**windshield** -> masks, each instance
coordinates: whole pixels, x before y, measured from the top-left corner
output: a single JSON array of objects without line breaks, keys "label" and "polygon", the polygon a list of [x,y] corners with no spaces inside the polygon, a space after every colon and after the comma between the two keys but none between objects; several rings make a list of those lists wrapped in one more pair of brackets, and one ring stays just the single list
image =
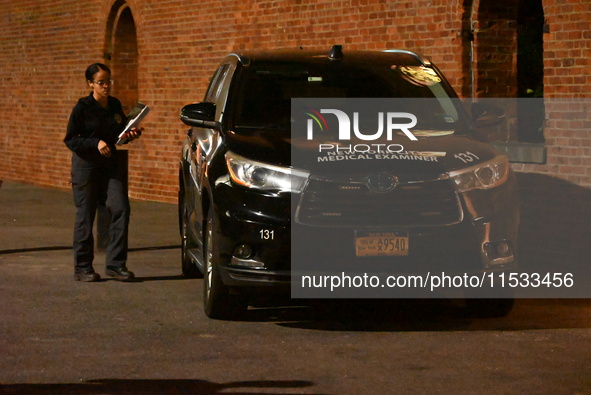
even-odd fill
[{"label": "windshield", "polygon": [[439,75],[431,68],[422,66],[380,65],[357,67],[349,66],[340,62],[329,62],[322,64],[310,64],[290,62],[262,62],[253,64],[245,68],[237,96],[234,126],[239,127],[276,128],[287,129],[290,125],[291,98],[404,98],[431,99],[428,106],[420,105],[421,100],[410,100],[405,111],[415,114],[419,121],[416,129],[435,130],[453,130],[459,118],[458,112],[446,90]]}]

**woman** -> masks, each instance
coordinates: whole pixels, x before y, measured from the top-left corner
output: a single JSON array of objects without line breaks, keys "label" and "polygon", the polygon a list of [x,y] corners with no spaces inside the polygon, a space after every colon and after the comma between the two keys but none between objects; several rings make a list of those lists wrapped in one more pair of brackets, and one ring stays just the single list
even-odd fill
[{"label": "woman", "polygon": [[[74,254],[74,277],[76,281],[92,282],[100,280],[100,275],[93,270],[94,248],[93,225],[98,204],[105,204],[111,215],[111,222],[109,232],[110,239],[106,251],[106,275],[121,281],[132,281],[135,275],[126,268],[128,244],[128,228],[130,212],[127,179],[127,164],[122,155],[118,155],[115,144],[126,123],[126,118],[119,100],[110,95],[112,85],[111,72],[105,64],[95,63],[88,67],[85,74],[88,85],[92,91],[89,96],[80,99],[73,109],[70,117],[64,142],[72,152],[72,185],[74,202],[77,209],[75,222],[73,250]],[[132,129],[127,136],[128,142],[140,136],[141,130]]]}]

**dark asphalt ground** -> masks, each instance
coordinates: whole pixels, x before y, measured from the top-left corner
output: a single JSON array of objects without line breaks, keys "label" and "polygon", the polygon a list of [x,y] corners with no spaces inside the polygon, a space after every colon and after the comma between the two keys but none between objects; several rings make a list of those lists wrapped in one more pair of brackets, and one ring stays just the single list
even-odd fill
[{"label": "dark asphalt ground", "polygon": [[[175,205],[132,201],[129,268],[135,272],[139,280],[131,284],[108,280],[97,283],[77,283],[72,280],[71,235],[74,209],[69,192],[4,182],[0,189],[0,394],[221,394],[268,393],[317,394],[591,394],[591,302],[587,300],[518,300],[512,313],[503,319],[474,319],[466,317],[459,301],[379,301],[347,302],[317,306],[291,306],[279,304],[251,310],[242,321],[214,321],[206,318],[201,309],[201,280],[180,277],[178,230]],[[104,255],[99,253],[94,267],[100,274],[104,273]]]}]

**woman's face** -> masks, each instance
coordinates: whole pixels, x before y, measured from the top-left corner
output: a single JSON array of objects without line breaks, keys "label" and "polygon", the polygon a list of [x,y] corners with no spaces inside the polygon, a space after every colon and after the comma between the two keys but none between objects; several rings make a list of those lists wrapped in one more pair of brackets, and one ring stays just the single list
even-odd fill
[{"label": "woman's face", "polygon": [[95,99],[99,100],[108,98],[110,94],[112,82],[111,81],[111,76],[109,72],[101,69],[93,75],[93,80],[88,82],[89,86],[93,89],[93,94]]}]

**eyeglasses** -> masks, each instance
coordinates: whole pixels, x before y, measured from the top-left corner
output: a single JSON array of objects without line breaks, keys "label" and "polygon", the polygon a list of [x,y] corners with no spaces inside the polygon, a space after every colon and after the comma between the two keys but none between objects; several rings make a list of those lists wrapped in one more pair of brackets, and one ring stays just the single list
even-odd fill
[{"label": "eyeglasses", "polygon": [[103,86],[109,85],[109,86],[114,84],[114,80],[110,79],[111,80],[106,80],[92,81],[90,82],[97,84],[102,87]]}]

